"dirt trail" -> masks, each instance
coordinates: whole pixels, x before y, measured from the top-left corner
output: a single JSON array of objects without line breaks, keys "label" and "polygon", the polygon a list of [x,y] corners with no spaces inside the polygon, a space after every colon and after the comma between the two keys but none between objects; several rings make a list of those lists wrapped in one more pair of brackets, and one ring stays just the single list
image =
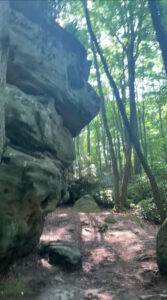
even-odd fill
[{"label": "dirt trail", "polygon": [[[167,299],[167,278],[162,278],[158,272],[155,257],[155,240],[158,227],[150,224],[139,219],[131,218],[129,213],[123,214],[113,214],[117,221],[115,224],[106,224],[104,218],[112,212],[107,211],[89,214],[73,212],[70,208],[61,208],[47,217],[45,228],[41,239],[42,241],[59,240],[68,240],[75,241],[81,249],[83,257],[82,269],[74,272],[65,272],[61,268],[52,266],[44,259],[40,259],[35,255],[18,262],[11,269],[9,276],[6,280],[13,280],[14,277],[19,280],[23,279],[29,283],[30,287],[30,293],[28,296],[22,295],[20,299],[53,300],[80,300],[84,299],[117,300],[125,300],[148,299],[152,300]],[[2,299],[13,299],[15,298],[3,297]]]}]

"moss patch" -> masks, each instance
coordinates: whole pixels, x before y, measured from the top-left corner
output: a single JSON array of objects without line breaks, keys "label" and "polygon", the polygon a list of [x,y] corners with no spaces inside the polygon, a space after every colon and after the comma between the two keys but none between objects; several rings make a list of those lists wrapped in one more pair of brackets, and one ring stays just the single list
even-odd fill
[{"label": "moss patch", "polygon": [[105,221],[106,223],[113,224],[117,223],[117,221],[112,215],[108,215],[107,217],[106,215]]},{"label": "moss patch", "polygon": [[75,211],[88,213],[91,212],[100,212],[100,209],[98,205],[91,196],[85,195],[87,196],[84,196],[77,201],[75,203],[73,208]]},{"label": "moss patch", "polygon": [[14,281],[16,282],[1,283],[0,286],[0,295],[3,296],[10,296],[10,297],[14,296],[18,296],[27,294],[29,290],[29,287],[27,283],[22,282],[18,282]]},{"label": "moss patch", "polygon": [[129,220],[133,222],[137,225],[142,227],[143,225],[142,220],[138,217],[136,215],[128,214],[124,216],[124,220],[125,219]]}]

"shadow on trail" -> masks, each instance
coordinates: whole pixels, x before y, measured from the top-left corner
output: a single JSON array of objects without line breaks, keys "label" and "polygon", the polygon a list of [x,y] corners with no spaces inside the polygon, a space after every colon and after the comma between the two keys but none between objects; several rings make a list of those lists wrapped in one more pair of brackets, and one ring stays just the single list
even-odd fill
[{"label": "shadow on trail", "polygon": [[[155,252],[155,239],[157,229],[148,224],[141,227],[126,219],[115,216],[119,221],[115,224],[110,224],[101,232],[102,225],[104,225],[104,217],[110,212],[94,214],[75,213],[70,209],[59,209],[54,213],[48,215],[41,240],[51,241],[52,240],[69,240],[75,242],[80,247],[82,254],[82,268],[74,272],[68,272],[57,266],[51,266],[47,260],[36,257],[36,262],[29,261],[25,260],[25,265],[21,263],[13,267],[12,274],[18,280],[25,279],[30,285],[30,294],[27,296],[22,295],[21,299],[44,300],[80,300],[84,299],[117,300],[130,300],[141,299],[140,295],[151,296],[150,300],[160,299],[158,295],[167,293],[167,279],[156,274],[157,268],[154,258],[150,257],[149,260],[143,261],[138,260],[139,254],[147,253],[148,250]],[[10,298],[1,298],[5,300]]]}]

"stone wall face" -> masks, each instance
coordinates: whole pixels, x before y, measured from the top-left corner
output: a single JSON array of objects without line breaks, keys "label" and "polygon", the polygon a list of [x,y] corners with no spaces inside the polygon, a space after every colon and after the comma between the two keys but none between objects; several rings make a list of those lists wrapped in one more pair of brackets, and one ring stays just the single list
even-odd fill
[{"label": "stone wall face", "polygon": [[6,144],[0,168],[0,272],[4,271],[7,266],[17,257],[29,253],[38,243],[42,230],[46,213],[53,211],[62,200],[63,196],[66,192],[66,173],[75,158],[73,139],[85,125],[89,123],[98,112],[100,104],[99,98],[88,83],[88,79],[90,64],[86,57],[86,51],[77,40],[57,25],[47,25],[45,30],[41,25],[34,23],[19,11],[11,10],[10,38],[11,38],[7,72],[6,105]]}]

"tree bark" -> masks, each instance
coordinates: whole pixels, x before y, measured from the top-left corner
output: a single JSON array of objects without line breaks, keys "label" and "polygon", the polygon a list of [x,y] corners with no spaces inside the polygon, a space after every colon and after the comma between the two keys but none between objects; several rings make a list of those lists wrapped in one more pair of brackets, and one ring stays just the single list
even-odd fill
[{"label": "tree bark", "polygon": [[143,128],[144,142],[144,154],[147,160],[147,137],[146,132],[145,117],[145,106],[143,101],[142,114],[142,118]]},{"label": "tree bark", "polygon": [[163,59],[166,72],[167,74],[167,34],[163,25],[162,24],[162,17],[158,8],[157,0],[149,0],[149,9],[151,14],[152,20],[153,25],[156,33],[157,39],[159,43],[162,54],[162,57]]},{"label": "tree bark", "polygon": [[87,152],[89,158],[91,153],[90,139],[90,127],[88,123],[87,128]]},{"label": "tree bark", "polygon": [[[138,142],[139,144],[139,136],[137,118],[136,104],[135,97],[135,69],[134,50],[134,42],[133,37],[134,33],[132,28],[131,32],[132,36],[131,39],[127,52],[128,65],[129,85],[129,89],[130,109],[130,123],[133,133],[133,134]],[[140,161],[137,154],[135,150],[134,151],[134,173],[135,175],[141,173],[141,166]]]},{"label": "tree bark", "polygon": [[7,0],[5,1],[0,1],[0,160],[1,162],[3,152],[4,150],[5,130],[5,95],[6,79],[7,63],[9,44],[9,3]]},{"label": "tree bark", "polygon": [[146,159],[141,151],[139,142],[134,135],[127,117],[122,100],[120,96],[119,91],[115,82],[112,76],[109,71],[107,63],[102,52],[98,43],[95,35],[92,29],[88,10],[86,4],[86,2],[83,2],[84,6],[85,14],[88,28],[91,38],[94,43],[101,60],[104,70],[109,81],[110,85],[114,92],[118,107],[122,116],[123,121],[126,127],[133,145],[137,153],[143,167],[149,179],[152,190],[155,203],[156,203],[157,209],[162,221],[164,221],[166,217],[166,214],[162,204],[158,187],[154,176],[148,164]]},{"label": "tree bark", "polygon": [[96,53],[93,45],[93,41],[91,41],[91,46],[94,58],[94,61],[96,72],[98,87],[101,100],[101,110],[103,122],[107,137],[109,145],[109,150],[112,162],[113,173],[114,179],[114,200],[115,208],[118,212],[119,210],[119,205],[120,207],[119,198],[119,174],[118,170],[116,157],[112,138],[108,124],[107,119],[105,106],[104,95],[102,89],[100,75],[98,64],[96,56]]},{"label": "tree bark", "polygon": [[117,150],[118,156],[119,166],[120,178],[122,179],[123,172],[122,165],[122,161],[121,150],[121,146],[119,133],[117,130]]},{"label": "tree bark", "polygon": [[165,136],[163,123],[162,114],[161,105],[159,105],[158,110],[159,114],[160,130],[161,137],[163,138],[163,142],[162,146],[164,154],[163,157],[164,155],[164,159],[167,164],[167,159],[166,155],[167,151],[167,148]]},{"label": "tree bark", "polygon": [[110,167],[109,165],[108,158],[107,160],[106,145],[106,136],[103,122],[102,115],[101,113],[100,115],[101,119],[102,133],[102,139],[103,153],[104,158],[105,162],[105,167],[108,172]]},{"label": "tree bark", "polygon": [[139,134],[142,148],[144,152],[145,155],[144,147],[145,149],[144,140],[142,126],[142,113],[140,109],[138,111],[138,122],[139,126],[138,124],[139,130]]},{"label": "tree bark", "polygon": [[80,154],[80,139],[78,135],[76,138],[76,147],[77,153],[78,167],[78,175],[80,179],[81,177],[81,169]]},{"label": "tree bark", "polygon": [[97,146],[97,152],[99,160],[98,159],[99,165],[99,172],[100,176],[98,176],[102,178],[102,163],[101,154],[100,143],[99,128],[96,124],[95,126],[97,140],[97,144],[98,148]]},{"label": "tree bark", "polygon": [[131,161],[132,145],[130,141],[127,145],[126,152],[126,162],[123,176],[122,187],[120,199],[120,204],[122,209],[124,209],[126,206],[126,201],[127,193],[128,183],[130,175],[131,165]]}]

